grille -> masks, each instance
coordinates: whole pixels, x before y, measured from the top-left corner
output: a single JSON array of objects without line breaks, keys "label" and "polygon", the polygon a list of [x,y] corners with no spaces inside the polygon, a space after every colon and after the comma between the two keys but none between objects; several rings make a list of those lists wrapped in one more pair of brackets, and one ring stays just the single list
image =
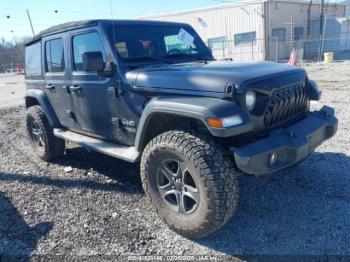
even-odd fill
[{"label": "grille", "polygon": [[264,113],[264,119],[265,127],[271,127],[282,123],[292,119],[306,111],[308,107],[308,99],[306,94],[305,85],[304,83],[294,83],[294,84],[282,87],[273,91],[267,107]]}]

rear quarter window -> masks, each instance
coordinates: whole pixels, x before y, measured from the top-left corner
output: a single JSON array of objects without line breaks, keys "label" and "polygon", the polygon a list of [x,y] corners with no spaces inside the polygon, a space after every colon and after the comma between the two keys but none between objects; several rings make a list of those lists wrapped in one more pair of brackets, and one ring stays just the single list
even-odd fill
[{"label": "rear quarter window", "polygon": [[41,42],[37,42],[37,43],[31,45],[27,47],[26,46],[25,55],[25,72],[26,76],[39,76],[42,74],[41,57]]},{"label": "rear quarter window", "polygon": [[65,70],[64,50],[63,39],[59,38],[57,39],[50,40],[45,43],[46,68],[46,72],[58,73],[66,71]]}]

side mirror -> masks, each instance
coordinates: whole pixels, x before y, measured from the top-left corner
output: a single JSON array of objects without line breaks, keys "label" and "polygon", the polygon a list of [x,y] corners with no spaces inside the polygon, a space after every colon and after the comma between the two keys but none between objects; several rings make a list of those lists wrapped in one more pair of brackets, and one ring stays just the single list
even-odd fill
[{"label": "side mirror", "polygon": [[105,66],[104,67],[103,57],[101,52],[85,52],[82,54],[82,58],[83,66],[84,71],[95,71],[99,72],[103,71]]}]

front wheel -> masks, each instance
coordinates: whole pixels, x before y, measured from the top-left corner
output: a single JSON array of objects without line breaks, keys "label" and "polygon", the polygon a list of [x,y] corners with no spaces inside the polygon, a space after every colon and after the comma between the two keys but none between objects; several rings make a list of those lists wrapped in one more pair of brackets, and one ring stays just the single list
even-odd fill
[{"label": "front wheel", "polygon": [[224,155],[220,147],[210,136],[196,135],[181,131],[168,131],[154,138],[146,147],[142,156],[141,169],[142,183],[146,194],[150,199],[155,210],[171,228],[179,233],[188,237],[202,237],[211,234],[227,222],[235,210],[238,198],[238,190],[237,177],[233,161]]}]

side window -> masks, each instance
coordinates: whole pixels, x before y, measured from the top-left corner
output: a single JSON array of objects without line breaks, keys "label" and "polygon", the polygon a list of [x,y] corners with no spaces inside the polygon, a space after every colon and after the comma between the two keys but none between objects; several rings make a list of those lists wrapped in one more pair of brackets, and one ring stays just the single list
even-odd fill
[{"label": "side window", "polygon": [[256,40],[256,32],[254,31],[255,32],[251,32],[236,34],[234,36],[234,41],[235,45],[246,44],[250,43],[254,43]]},{"label": "side window", "polygon": [[275,28],[277,29],[272,29],[272,36],[274,39],[274,41],[277,37],[278,41],[283,42],[285,41],[286,31],[286,29],[284,28]]},{"label": "side window", "polygon": [[98,51],[102,53],[104,63],[106,63],[106,57],[104,49],[101,41],[97,32],[90,32],[92,33],[88,33],[74,36],[72,41],[73,45],[73,53],[74,67],[75,71],[83,71],[82,58],[82,54],[85,52],[94,52]]},{"label": "side window", "polygon": [[59,38],[61,39],[56,39],[47,41],[45,44],[46,68],[46,72],[64,72],[65,68],[64,53],[63,39]]},{"label": "side window", "polygon": [[221,50],[225,47],[226,37],[224,36],[220,36],[222,37],[218,37],[210,38],[208,40],[208,47],[213,50],[219,49]]},{"label": "side window", "polygon": [[41,58],[41,43],[40,41],[30,46],[26,47],[25,54],[25,74],[28,76],[42,75]]},{"label": "side window", "polygon": [[295,27],[294,30],[294,41],[298,41],[303,39],[304,32],[304,28],[302,27]]}]

